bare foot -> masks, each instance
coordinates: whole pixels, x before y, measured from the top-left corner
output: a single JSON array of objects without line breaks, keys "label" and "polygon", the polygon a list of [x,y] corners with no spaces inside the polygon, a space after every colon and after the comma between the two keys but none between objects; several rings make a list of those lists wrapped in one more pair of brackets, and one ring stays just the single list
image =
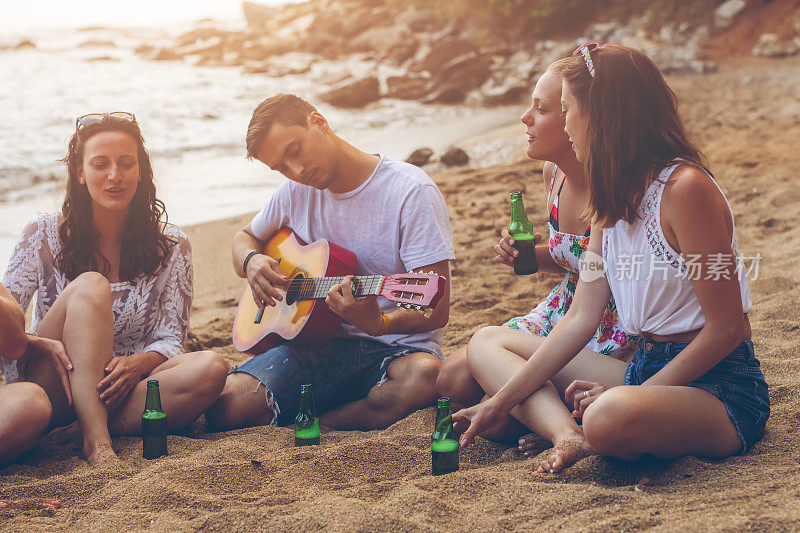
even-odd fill
[{"label": "bare foot", "polygon": [[574,434],[554,443],[554,448],[552,453],[542,462],[537,470],[537,473],[554,473],[559,472],[585,457],[591,456],[597,453],[589,444],[585,439],[582,434]]},{"label": "bare foot", "polygon": [[84,444],[84,454],[88,462],[92,465],[98,465],[105,462],[116,459],[119,460],[110,443],[102,442],[101,443],[91,444]]},{"label": "bare foot", "polygon": [[518,451],[526,456],[530,455],[532,450],[537,442],[543,440],[532,433],[528,433],[520,438],[518,441]]}]

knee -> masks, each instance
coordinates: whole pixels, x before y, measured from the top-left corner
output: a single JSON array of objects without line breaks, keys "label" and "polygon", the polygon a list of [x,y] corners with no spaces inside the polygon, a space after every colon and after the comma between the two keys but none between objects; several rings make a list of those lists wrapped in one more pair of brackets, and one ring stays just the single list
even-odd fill
[{"label": "knee", "polygon": [[18,389],[15,393],[20,400],[20,404],[27,422],[26,424],[35,433],[43,433],[49,424],[52,414],[52,406],[46,392],[39,386],[33,383],[23,382],[14,385]]},{"label": "knee", "polygon": [[637,409],[635,398],[628,392],[627,387],[616,387],[606,391],[595,401],[589,406],[584,414],[582,424],[585,437],[591,446],[601,455],[625,458],[629,456],[628,446],[632,435],[642,415],[641,410]]},{"label": "knee", "polygon": [[493,348],[497,346],[498,333],[506,329],[499,326],[488,326],[480,329],[471,337],[467,347],[467,362],[471,365],[481,361],[483,355]]},{"label": "knee", "polygon": [[451,356],[442,363],[436,379],[436,390],[439,396],[446,397],[453,399],[461,394],[462,383],[469,374],[465,358],[455,358]]},{"label": "knee", "polygon": [[198,368],[200,376],[200,380],[205,390],[215,396],[219,396],[225,386],[228,373],[228,366],[225,360],[218,354],[212,351],[203,351],[193,354],[194,363]]},{"label": "knee", "polygon": [[411,377],[414,383],[423,385],[431,390],[435,390],[437,380],[443,363],[433,355],[428,357],[421,357],[414,361],[412,368]]},{"label": "knee", "polygon": [[110,306],[111,300],[111,290],[109,282],[102,274],[95,272],[85,272],[74,279],[68,286],[75,297],[86,299],[97,305]]}]

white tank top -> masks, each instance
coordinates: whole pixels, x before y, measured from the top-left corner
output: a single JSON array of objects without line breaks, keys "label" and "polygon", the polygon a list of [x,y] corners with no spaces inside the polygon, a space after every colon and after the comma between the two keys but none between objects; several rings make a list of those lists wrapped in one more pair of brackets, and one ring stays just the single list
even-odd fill
[{"label": "white tank top", "polygon": [[[620,219],[613,227],[603,230],[602,253],[608,282],[617,305],[619,322],[622,329],[633,334],[650,333],[658,335],[673,335],[701,328],[705,323],[704,315],[691,283],[695,271],[691,264],[691,257],[686,260],[669,245],[663,233],[660,221],[660,207],[665,184],[679,163],[663,169],[657,179],[648,188],[639,206],[638,217],[632,225]],[[744,268],[737,271],[744,313],[752,309],[752,300]],[[739,256],[734,227],[732,241],[733,256]],[[719,187],[709,174],[709,178]]]}]

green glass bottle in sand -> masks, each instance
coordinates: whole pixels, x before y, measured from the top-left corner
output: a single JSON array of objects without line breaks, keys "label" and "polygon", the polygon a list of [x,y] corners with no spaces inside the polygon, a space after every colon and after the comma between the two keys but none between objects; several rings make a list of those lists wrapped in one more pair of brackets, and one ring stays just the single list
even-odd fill
[{"label": "green glass bottle in sand", "polygon": [[143,455],[144,459],[154,459],[161,456],[167,455],[167,447],[166,434],[167,418],[165,413],[162,408],[160,399],[159,384],[158,380],[148,380],[146,397],[144,410],[142,417]]},{"label": "green glass bottle in sand", "polygon": [[300,399],[298,413],[295,420],[295,446],[319,445],[320,441],[320,435],[319,420],[316,415],[313,393],[311,384],[303,384],[300,389]]},{"label": "green glass bottle in sand", "polygon": [[535,239],[533,227],[526,214],[521,192],[517,192],[510,193],[511,203],[511,222],[508,228],[509,233],[514,240],[513,246],[518,252],[518,256],[514,258],[513,263],[515,275],[526,275],[536,273],[539,268],[535,250]]},{"label": "green glass bottle in sand", "polygon": [[459,464],[459,445],[458,438],[453,427],[450,403],[450,398],[439,398],[437,405],[437,413],[434,431],[431,436],[432,464],[432,475],[439,475],[449,473],[458,470]]}]

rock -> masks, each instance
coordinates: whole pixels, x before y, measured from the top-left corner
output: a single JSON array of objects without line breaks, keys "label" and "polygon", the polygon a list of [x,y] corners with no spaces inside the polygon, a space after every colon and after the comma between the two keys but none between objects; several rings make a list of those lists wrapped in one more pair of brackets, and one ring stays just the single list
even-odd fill
[{"label": "rock", "polygon": [[116,47],[116,42],[109,40],[88,40],[78,44],[79,48],[104,47]]},{"label": "rock", "polygon": [[430,103],[434,102],[438,103],[453,104],[463,102],[467,95],[468,90],[463,87],[457,86],[447,86],[439,89],[435,91],[426,98],[421,101],[424,103]]},{"label": "rock", "polygon": [[415,56],[421,44],[416,40],[412,38],[407,38],[394,44],[387,50],[381,59],[382,59],[389,63],[397,65],[402,65]]},{"label": "rock", "polygon": [[716,9],[714,13],[714,23],[719,28],[727,28],[738,14],[745,8],[747,4],[745,0],[727,0]]},{"label": "rock", "polygon": [[752,50],[753,55],[778,58],[779,57],[785,57],[795,55],[800,52],[800,38],[795,38],[792,42],[784,43],[779,42],[777,34],[762,34],[757,43]]},{"label": "rock", "polygon": [[146,44],[141,44],[134,49],[134,52],[139,55],[150,56],[155,55],[156,51],[156,47]]},{"label": "rock", "polygon": [[387,90],[384,96],[388,98],[393,98],[413,100],[423,99],[430,91],[430,79],[420,76],[412,76],[391,76],[386,78]]},{"label": "rock", "polygon": [[447,63],[457,58],[470,53],[477,53],[478,49],[476,45],[471,42],[464,39],[454,38],[446,38],[432,44],[430,49],[418,64],[418,68],[434,73],[438,71]]},{"label": "rock", "polygon": [[433,13],[427,10],[408,10],[395,17],[395,19],[398,25],[408,28],[411,32],[416,33],[428,32],[436,28],[437,24],[434,18]]},{"label": "rock", "polygon": [[371,76],[366,78],[352,82],[346,80],[333,88],[321,98],[326,102],[339,107],[350,107],[354,108],[361,107],[380,98],[380,89],[377,77]]},{"label": "rock", "polygon": [[434,76],[446,83],[449,86],[460,86],[466,89],[471,89],[479,86],[489,79],[491,72],[491,59],[487,56],[479,54],[475,52],[471,52],[455,58],[446,63],[438,70],[434,72]]},{"label": "rock", "polygon": [[281,77],[290,75],[304,74],[310,72],[310,65],[300,66],[296,66],[277,64],[270,61],[246,61],[242,70],[244,73],[257,74],[267,74],[272,77]]},{"label": "rock", "polygon": [[390,49],[408,40],[402,27],[396,26],[388,27],[380,27],[368,28],[350,41],[348,47],[353,52],[374,52],[380,57],[385,57]]},{"label": "rock", "polygon": [[488,106],[494,106],[518,103],[524,100],[528,95],[530,91],[530,85],[527,83],[511,84],[492,88],[483,92],[481,96],[481,104]]},{"label": "rock", "polygon": [[420,167],[428,163],[433,154],[433,150],[429,148],[420,148],[413,151],[404,162]]},{"label": "rock", "polygon": [[183,34],[177,38],[177,45],[180,46],[194,45],[199,41],[206,41],[210,39],[218,39],[222,41],[230,39],[236,33],[222,30],[212,27],[200,27]]},{"label": "rock", "polygon": [[165,47],[158,50],[152,58],[154,60],[181,60],[183,57],[174,50]]},{"label": "rock", "polygon": [[36,45],[32,41],[28,39],[23,39],[25,40],[22,40],[12,48],[16,49],[35,48],[36,48]]},{"label": "rock", "polygon": [[469,157],[463,149],[452,147],[447,150],[445,154],[441,156],[440,161],[447,166],[458,166],[467,164],[469,161]]},{"label": "rock", "polygon": [[249,27],[255,30],[260,30],[265,28],[270,20],[276,15],[279,8],[251,2],[245,0],[242,4],[242,11],[248,26]]}]

